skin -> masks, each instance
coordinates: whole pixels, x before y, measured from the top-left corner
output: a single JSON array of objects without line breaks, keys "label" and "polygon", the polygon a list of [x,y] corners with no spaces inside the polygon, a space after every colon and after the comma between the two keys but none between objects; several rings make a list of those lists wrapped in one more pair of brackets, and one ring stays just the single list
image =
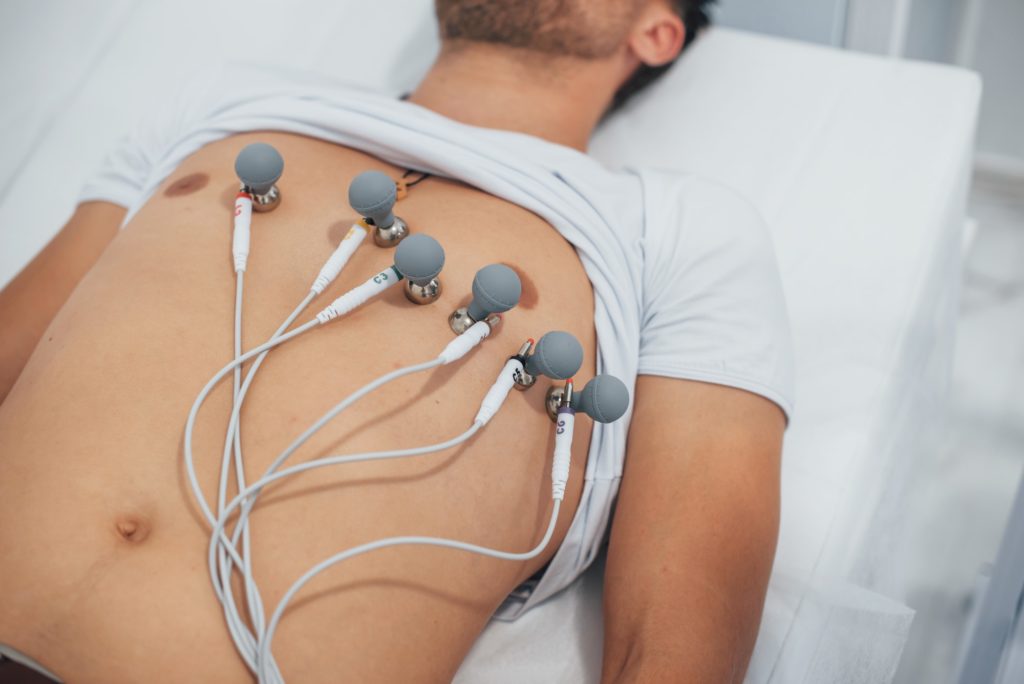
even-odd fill
[{"label": "skin", "polygon": [[[292,135],[239,136],[208,146],[181,165],[163,188],[199,174],[210,181],[185,194],[158,194],[105,250],[120,218],[116,206],[84,204],[56,241],[0,296],[5,351],[0,379],[19,378],[0,410],[0,546],[21,551],[0,559],[0,586],[5,586],[0,638],[74,681],[245,681],[205,576],[203,529],[181,479],[179,445],[184,407],[230,351],[231,282],[225,222],[207,218],[230,213],[233,154],[251,139],[270,141],[289,159],[287,199],[274,213],[255,216],[252,275],[248,282],[246,340],[264,339],[302,295],[323,256],[351,220],[336,199],[338,185],[368,167],[401,173],[354,151]],[[776,541],[783,414],[772,402],[737,389],[651,376],[638,379],[623,482],[612,527],[606,579],[603,682],[741,682],[755,641]],[[423,463],[365,467],[310,476],[285,485],[253,519],[258,574],[270,604],[307,565],[347,545],[397,532],[440,533],[521,550],[541,535],[549,505],[542,475],[549,463],[551,432],[536,390],[513,397],[494,423],[457,458],[448,452]],[[369,558],[310,586],[300,597],[318,597],[286,616],[274,650],[286,673],[299,681],[333,681],[340,670],[362,681],[443,681],[451,675],[502,596],[550,558],[553,548],[532,563],[511,564],[434,551]],[[558,327],[577,334],[587,352],[582,378],[593,374],[593,319],[551,304],[549,293],[589,303],[572,311],[592,312],[592,291],[573,251],[550,227],[533,215],[463,185],[432,179],[404,199],[400,214],[430,231],[448,250],[442,311],[461,303],[475,268],[494,261],[512,261],[534,280],[536,306],[509,314],[499,338],[488,340],[454,376],[415,379],[390,390],[323,435],[303,456],[370,449],[398,435],[456,435],[484,390],[519,339]],[[600,60],[560,58],[486,45],[448,43],[411,100],[446,116],[474,125],[520,131],[582,150],[616,88],[641,63],[656,65],[673,59],[682,45],[682,24],[662,1],[651,0],[640,11],[618,51]],[[387,301],[270,356],[246,413],[247,457],[259,471],[294,434],[356,384],[402,363],[422,360],[450,339],[432,307],[414,308],[393,291]],[[214,491],[215,457],[229,399],[222,391],[211,404],[196,443],[207,459],[200,472],[206,492]],[[576,507],[589,430],[577,429],[572,480],[556,537],[560,541]],[[363,247],[330,295],[386,264],[387,254]],[[389,413],[418,391],[457,410],[439,412],[419,401],[397,419]],[[89,273],[51,324],[49,319],[84,272]],[[485,242],[474,229],[485,214],[494,228]],[[514,248],[525,230],[534,247],[525,255]],[[65,285],[44,295],[39,284],[56,278]],[[382,338],[391,341],[388,354],[371,353]],[[473,515],[452,515],[453,506],[469,506]],[[344,648],[322,648],[325,633]]]},{"label": "skin", "polygon": [[[180,448],[185,415],[199,389],[230,357],[234,285],[229,256],[231,203],[237,186],[232,162],[243,146],[260,139],[275,146],[290,163],[280,207],[255,217],[243,324],[246,349],[267,338],[306,293],[320,265],[354,218],[340,191],[362,170],[377,169],[396,179],[402,171],[356,151],[296,135],[265,133],[237,136],[209,145],[185,161],[113,242],[57,315],[0,410],[0,547],[19,551],[0,556],[0,581],[6,590],[0,617],[0,641],[25,652],[69,682],[251,681],[231,644],[206,574],[207,529],[185,481]],[[582,378],[594,375],[593,299],[588,280],[570,245],[537,216],[467,186],[434,177],[413,189],[397,208],[414,230],[430,234],[446,247],[445,292],[432,306],[414,306],[396,288],[355,312],[271,353],[244,407],[243,434],[247,471],[259,474],[304,429],[347,394],[388,371],[434,357],[452,338],[446,315],[466,302],[475,270],[514,255],[517,266],[531,275],[536,306],[507,314],[499,331],[459,364],[397,381],[351,409],[316,436],[293,460],[440,442],[464,431],[499,370],[525,339],[556,328],[575,334],[586,350]],[[269,489],[252,517],[256,576],[270,608],[308,567],[344,548],[399,533],[444,536],[511,550],[528,550],[541,538],[549,517],[553,427],[543,408],[545,382],[528,392],[514,392],[499,415],[468,445],[431,456],[316,470]],[[291,681],[332,683],[342,671],[360,682],[449,680],[502,598],[551,559],[573,516],[581,490],[588,438],[574,442],[575,466],[553,545],[532,561],[513,563],[435,549],[381,551],[343,565],[302,591],[274,641],[274,653]],[[195,439],[197,470],[207,500],[213,499],[230,398],[226,383],[203,408]],[[328,302],[391,264],[393,252],[364,243],[328,292],[301,320],[308,320]],[[199,171],[211,177],[206,187],[187,195],[170,196],[163,190]],[[557,292],[581,305],[567,312],[546,294]],[[537,247],[525,255],[520,240]]]},{"label": "skin", "polygon": [[0,293],[0,319],[6,323],[0,327],[0,403],[6,397],[47,327],[81,279],[95,263],[116,234],[126,212],[124,208],[104,202],[90,202],[81,204],[66,226]]}]

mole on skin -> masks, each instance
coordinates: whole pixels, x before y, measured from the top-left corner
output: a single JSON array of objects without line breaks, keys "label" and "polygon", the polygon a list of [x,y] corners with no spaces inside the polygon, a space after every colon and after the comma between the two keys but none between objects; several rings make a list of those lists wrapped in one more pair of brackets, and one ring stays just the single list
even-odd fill
[{"label": "mole on skin", "polygon": [[205,187],[209,181],[209,175],[204,173],[194,173],[179,179],[173,183],[164,191],[164,195],[168,197],[177,197],[187,195],[197,191]]}]

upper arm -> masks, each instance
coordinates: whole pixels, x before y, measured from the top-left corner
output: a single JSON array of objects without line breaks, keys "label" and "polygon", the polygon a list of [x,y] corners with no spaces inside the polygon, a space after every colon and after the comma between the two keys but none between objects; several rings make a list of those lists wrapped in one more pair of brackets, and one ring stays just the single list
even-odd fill
[{"label": "upper arm", "polygon": [[785,419],[778,406],[764,398],[740,389],[692,381],[646,376],[638,380],[625,469],[611,535],[605,586],[606,643],[605,658],[606,677],[633,661],[653,662],[677,675],[685,671],[689,681],[740,681],[755,639],[774,552],[778,524],[780,451]]},{"label": "upper arm", "polygon": [[639,651],[645,667],[667,667],[656,679],[678,681],[730,681],[741,678],[755,638],[777,537],[781,440],[792,399],[794,365],[782,286],[770,233],[756,209],[729,189],[701,179],[648,177],[644,182],[651,211],[645,227],[643,311],[635,401],[619,496],[612,528],[606,579],[606,678],[623,666],[636,666]]},{"label": "upper arm", "polygon": [[107,202],[86,202],[79,206],[70,220],[51,242],[0,292],[0,348],[0,402],[6,397],[43,333],[83,276],[88,272],[117,233],[126,211],[123,207]]},{"label": "upper arm", "polygon": [[660,190],[661,198],[651,202],[662,209],[650,221],[644,240],[645,265],[643,287],[643,309],[638,368],[639,374],[696,380],[744,389],[772,400],[788,413],[792,404],[794,365],[786,305],[772,238],[760,214],[745,199],[723,186],[693,178]]}]

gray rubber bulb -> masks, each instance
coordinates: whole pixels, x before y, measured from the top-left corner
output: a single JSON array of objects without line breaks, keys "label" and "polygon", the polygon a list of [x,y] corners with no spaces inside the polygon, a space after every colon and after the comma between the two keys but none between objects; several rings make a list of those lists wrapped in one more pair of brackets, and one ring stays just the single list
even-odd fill
[{"label": "gray rubber bulb", "polygon": [[356,176],[350,184],[348,194],[350,204],[354,210],[380,228],[389,228],[395,223],[395,216],[392,210],[397,200],[397,189],[394,181],[387,175],[378,171],[365,171]]},{"label": "gray rubber bulb", "polygon": [[506,312],[517,305],[521,297],[522,289],[520,278],[514,270],[507,266],[500,264],[491,264],[478,271],[472,283],[473,299],[467,310],[470,317],[475,321],[485,320],[489,314]]},{"label": "gray rubber bulb", "polygon": [[574,394],[572,402],[572,408],[589,416],[595,421],[603,423],[610,423],[616,421],[624,415],[629,405],[629,393],[624,383],[617,377],[610,375],[599,375],[588,382],[581,392]]},{"label": "gray rubber bulb", "polygon": [[526,371],[532,375],[544,375],[550,378],[563,380],[571,377],[579,371],[583,360],[583,348],[573,335],[562,331],[553,331],[547,333],[538,340],[531,355],[526,362]]},{"label": "gray rubber bulb", "polygon": [[422,285],[428,283],[441,272],[445,259],[444,251],[440,244],[433,238],[424,234],[415,234],[405,238],[396,248],[394,265],[397,271],[411,282]]},{"label": "gray rubber bulb", "polygon": [[235,167],[236,173],[242,184],[256,195],[266,195],[283,174],[284,160],[278,151],[267,143],[254,143],[243,148],[236,158]]}]

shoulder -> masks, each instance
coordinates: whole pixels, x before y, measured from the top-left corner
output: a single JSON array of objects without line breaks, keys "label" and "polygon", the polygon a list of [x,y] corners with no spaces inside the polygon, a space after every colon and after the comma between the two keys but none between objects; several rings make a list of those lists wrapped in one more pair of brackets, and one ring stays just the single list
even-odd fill
[{"label": "shoulder", "polygon": [[643,243],[646,299],[657,298],[666,286],[682,287],[690,297],[710,295],[724,291],[736,294],[747,288],[756,291],[766,285],[777,286],[779,278],[773,243],[768,227],[760,213],[749,201],[734,190],[720,183],[693,175],[680,175],[646,171],[639,173],[644,195]]},{"label": "shoulder", "polygon": [[[645,218],[643,232],[645,242],[655,250],[654,256],[669,255],[680,258],[688,256],[690,261],[712,255],[728,259],[760,258],[774,262],[774,250],[766,222],[754,205],[737,191],[721,183],[695,175],[672,174],[664,172],[642,171],[637,173],[643,186]],[[685,253],[676,253],[683,248]]]},{"label": "shoulder", "polygon": [[794,368],[785,299],[770,231],[759,211],[735,190],[714,181],[690,175],[640,172],[644,193],[645,220],[643,233],[644,277],[640,373],[693,379],[739,387],[770,398],[790,413]]}]

